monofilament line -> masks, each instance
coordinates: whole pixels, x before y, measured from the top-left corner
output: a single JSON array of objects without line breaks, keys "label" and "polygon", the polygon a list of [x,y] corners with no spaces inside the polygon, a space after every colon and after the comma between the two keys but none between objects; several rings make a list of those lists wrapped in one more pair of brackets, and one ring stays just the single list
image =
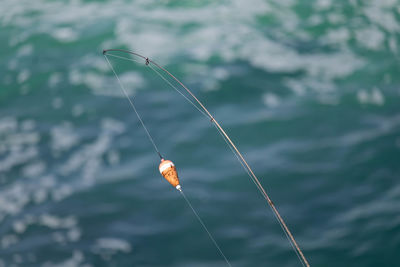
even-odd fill
[{"label": "monofilament line", "polygon": [[158,71],[149,64],[149,67],[162,79],[168,84],[183,97],[192,105],[201,113],[205,116],[208,117],[208,115],[203,111],[192,101],[186,96],[175,86],[169,81]]},{"label": "monofilament line", "polygon": [[157,67],[162,70],[184,88],[195,101],[207,115],[228,144],[233,150],[234,154],[236,155],[248,174],[251,180],[254,182],[258,189],[265,199],[270,207],[276,219],[280,225],[285,234],[288,239],[290,244],[298,257],[301,264],[308,267],[310,266],[301,249],[294,238],[294,237],[272,201],[266,191],[253,171],[245,159],[231,139],[215,118],[211,114],[205,106],[201,102],[186,86],[167,70],[153,61],[149,61]]},{"label": "monofilament line", "polygon": [[[150,64],[148,66],[150,67],[152,71],[153,71],[164,81],[169,85],[177,92],[183,97],[192,105],[201,113],[205,116],[208,117],[208,115],[203,111],[192,101],[183,93],[166,78]],[[142,63],[140,61],[130,58],[123,57],[112,54],[106,54],[109,56],[133,62]]]},{"label": "monofilament line", "polygon": [[[263,196],[267,202],[280,226],[288,239],[290,244],[298,257],[300,262],[304,266],[309,267],[310,265],[304,254],[295,239],[291,232],[264,188],[255,174],[241,153],[228,135],[215,118],[211,114],[208,110],[198,98],[193,94],[191,90],[186,87],[183,83],[167,70],[153,61],[137,53],[126,50],[118,49],[110,49],[102,51],[104,55],[110,51],[116,51],[125,53],[133,55],[146,60],[146,65],[153,64],[157,68],[162,71],[167,75],[174,80],[191,96],[194,101],[188,100],[187,96],[185,99],[192,103],[200,112],[204,114],[209,118],[237,158],[247,173],[250,178],[254,183],[259,191]],[[178,89],[170,83],[166,82],[176,90]],[[198,106],[193,104],[197,102]],[[164,79],[162,75],[159,75]]]},{"label": "monofilament line", "polygon": [[186,202],[193,212],[199,222],[207,233],[209,237],[219,252],[220,254],[224,259],[227,264],[227,265],[231,267],[231,265],[229,261],[226,257],[222,251],[220,247],[208,229],[205,224],[196,211],[193,207],[190,202],[187,198],[182,190],[179,190]]},{"label": "monofilament line", "polygon": [[147,135],[153,146],[156,152],[161,159],[163,158],[158,148],[143,121],[135,106],[133,102],[129,96],[122,83],[120,79],[106,55],[104,55],[104,56],[116,78],[118,82],[120,87],[130,104],[132,108],[136,114]]}]

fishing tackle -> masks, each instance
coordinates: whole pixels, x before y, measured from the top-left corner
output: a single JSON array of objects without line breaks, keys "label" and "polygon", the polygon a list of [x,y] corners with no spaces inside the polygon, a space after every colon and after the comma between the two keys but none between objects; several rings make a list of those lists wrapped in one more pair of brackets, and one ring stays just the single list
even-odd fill
[{"label": "fishing tackle", "polygon": [[[309,267],[310,265],[291,232],[264,188],[255,174],[241,153],[226,132],[199,99],[178,79],[163,67],[148,58],[137,53],[121,49],[107,49],[102,51],[105,58],[116,78],[122,90],[125,95],[143,127],[156,152],[161,160],[159,167],[160,172],[165,179],[180,192],[195,215],[226,262],[228,266],[231,266],[228,260],[199,216],[183,192],[181,187],[176,169],[172,162],[163,158],[158,148],[144,123],[135,106],[125,89],[121,81],[107,57],[109,56],[140,63],[144,63],[134,59],[123,57],[113,54],[108,54],[108,52],[114,51],[132,55],[144,61],[145,65],[149,67],[162,79],[181,95],[213,124],[217,130],[229,147],[239,162],[264,198],[268,204],[297,256],[300,262],[304,266]],[[183,93],[160,73],[164,73],[171,78],[185,90],[188,96]]]},{"label": "fishing tackle", "polygon": [[180,191],[182,190],[181,187],[179,180],[177,171],[175,166],[173,162],[169,160],[165,160],[162,158],[159,166],[159,170],[162,176],[174,187],[178,190]]}]

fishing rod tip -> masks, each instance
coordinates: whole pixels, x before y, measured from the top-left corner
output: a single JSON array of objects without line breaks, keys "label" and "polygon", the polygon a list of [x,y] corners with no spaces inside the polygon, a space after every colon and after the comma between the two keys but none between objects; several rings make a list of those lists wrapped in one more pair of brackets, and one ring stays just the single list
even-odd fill
[{"label": "fishing rod tip", "polygon": [[179,183],[176,187],[177,190],[181,192],[182,192],[181,184],[180,186]]},{"label": "fishing rod tip", "polygon": [[103,49],[102,53],[104,56],[107,52],[107,50]]}]

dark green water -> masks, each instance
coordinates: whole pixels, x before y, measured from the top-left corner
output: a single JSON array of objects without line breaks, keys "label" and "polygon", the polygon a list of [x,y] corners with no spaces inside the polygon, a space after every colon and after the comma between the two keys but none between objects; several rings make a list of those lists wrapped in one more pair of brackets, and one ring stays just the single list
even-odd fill
[{"label": "dark green water", "polygon": [[[100,53],[105,48],[124,48],[140,52],[166,67],[192,89],[221,123],[246,157],[285,219],[312,266],[400,266],[400,2],[396,1],[257,1],[54,1],[2,0],[0,4],[0,266],[224,266],[224,262],[177,191],[162,179],[158,171],[159,160]],[[111,60],[163,153],[177,165],[185,192],[234,266],[301,266],[269,208],[217,132],[206,119],[174,91],[143,67],[116,59]]]}]

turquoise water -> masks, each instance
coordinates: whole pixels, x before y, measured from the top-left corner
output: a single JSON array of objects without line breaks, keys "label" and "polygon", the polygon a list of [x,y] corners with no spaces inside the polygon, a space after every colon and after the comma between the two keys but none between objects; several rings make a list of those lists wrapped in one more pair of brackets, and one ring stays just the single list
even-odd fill
[{"label": "turquoise water", "polygon": [[[159,160],[138,121],[120,90],[101,53],[104,48],[122,48],[136,51],[160,63],[187,84],[220,122],[245,156],[285,219],[312,266],[400,266],[400,49],[400,2],[395,0],[375,1],[154,1],[55,1],[1,0],[0,12],[0,266],[224,266],[224,262],[182,198],[158,173]],[[301,266],[269,208],[218,133],[206,119],[180,96],[145,68],[126,61],[110,58],[163,154],[177,165],[185,192],[234,266]]]}]

